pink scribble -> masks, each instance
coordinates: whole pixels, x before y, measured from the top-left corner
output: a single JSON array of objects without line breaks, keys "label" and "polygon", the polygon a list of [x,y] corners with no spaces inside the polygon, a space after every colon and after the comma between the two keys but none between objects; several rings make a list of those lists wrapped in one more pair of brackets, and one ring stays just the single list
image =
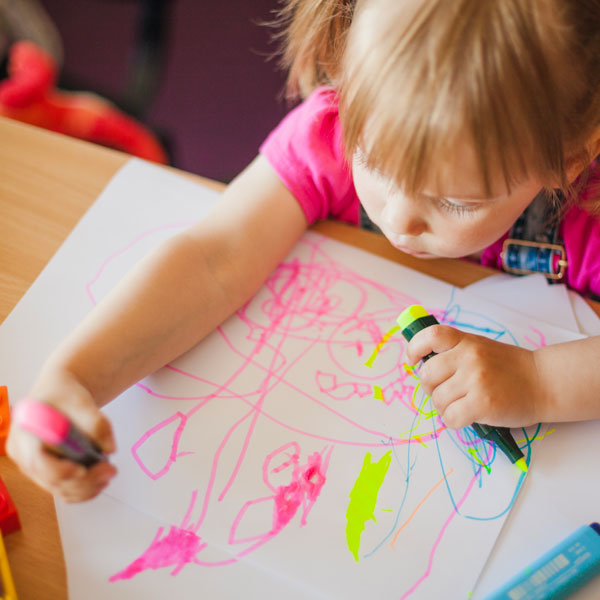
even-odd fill
[{"label": "pink scribble", "polygon": [[[295,441],[268,455],[263,466],[263,479],[266,484],[275,493],[270,496],[248,501],[244,505],[235,519],[230,533],[229,544],[238,544],[258,540],[263,543],[281,531],[292,519],[302,507],[302,516],[300,522],[300,527],[306,525],[307,516],[317,499],[326,480],[326,474],[332,448],[320,453],[316,452],[309,456],[305,465],[299,465],[299,446]],[[273,501],[273,519],[272,528],[264,534],[250,538],[236,539],[235,534],[238,527],[247,510],[252,506],[267,501]],[[292,468],[291,480],[289,484],[275,487],[271,484],[268,467],[273,458],[289,448],[295,448],[289,460],[274,468],[271,472],[278,473],[285,469]]]},{"label": "pink scribble", "polygon": [[[379,353],[374,370],[355,367],[378,342],[402,309],[418,299],[362,276],[331,259],[323,248],[322,239],[307,237],[300,242],[303,259],[292,258],[279,265],[257,296],[233,316],[246,332],[243,340],[230,337],[227,323],[217,329],[224,360],[232,364],[226,376],[216,378],[201,365],[167,365],[168,376],[186,384],[194,393],[171,396],[150,379],[136,385],[154,398],[173,400],[173,414],[153,424],[131,447],[131,455],[142,472],[154,482],[166,477],[177,462],[191,460],[195,453],[185,449],[185,430],[194,419],[201,418],[211,403],[228,400],[238,410],[212,444],[204,462],[209,466],[206,481],[190,483],[194,490],[186,513],[178,526],[160,527],[146,549],[123,570],[110,577],[110,581],[129,579],[146,570],[168,569],[173,577],[187,565],[214,567],[229,566],[276,538],[286,527],[305,527],[310,513],[325,489],[331,459],[341,448],[419,447],[445,433],[434,419],[422,424],[430,429],[402,434],[396,424],[365,420],[365,404],[372,401],[373,410],[403,409],[416,419],[422,414],[413,404],[418,382],[403,368],[401,360],[406,342],[400,337],[389,340]],[[317,414],[310,425],[302,427],[277,409],[290,398]],[[97,304],[92,289],[110,263],[150,235],[177,225],[168,225],[143,234],[106,260],[85,288],[93,304]],[[257,432],[257,425],[275,425],[286,443],[265,455],[265,442]],[[214,540],[205,532],[226,498],[228,508],[227,521],[218,521],[224,539]],[[403,597],[413,593],[429,575],[437,547],[456,511],[447,518],[431,550],[427,570]],[[263,488],[236,500],[229,491],[247,477]],[[160,457],[152,467],[144,458],[144,451],[154,444],[160,451]],[[249,472],[249,456],[264,458],[262,473]],[[319,352],[324,363],[321,369],[305,368],[314,352]],[[335,422],[342,433],[333,434],[325,428],[317,429],[321,419]],[[220,550],[227,556],[222,560],[207,559],[208,549]],[[385,401],[373,399],[373,384],[381,385]],[[243,375],[251,369],[253,383],[240,386]],[[474,478],[455,509],[461,506],[473,488]],[[315,529],[307,526],[302,535],[313,536]],[[252,531],[244,533],[244,525],[252,523]]]},{"label": "pink scribble", "polygon": [[347,400],[354,397],[358,397],[362,398],[372,394],[372,386],[368,384],[354,381],[342,382],[338,382],[338,376],[332,373],[324,373],[317,370],[315,377],[319,389],[322,393],[335,400]]},{"label": "pink scribble", "polygon": [[524,339],[528,342],[534,347],[539,349],[547,345],[545,336],[540,330],[530,325],[530,329],[539,337],[537,342],[533,340],[528,336],[524,336]]},{"label": "pink scribble", "polygon": [[416,582],[401,596],[401,600],[403,600],[413,594],[423,582],[429,577],[433,563],[436,551],[440,543],[449,524],[458,513],[458,510],[468,497],[473,487],[479,476],[482,467],[480,467],[475,475],[471,480],[462,497],[457,503],[444,523],[437,537],[434,542],[429,556],[426,570]]},{"label": "pink scribble", "polygon": [[[300,526],[306,525],[308,514],[316,501],[326,480],[326,473],[332,448],[327,449],[322,453],[316,452],[310,455],[304,465],[299,464],[300,448],[296,442],[285,446],[268,455],[263,466],[263,478],[266,485],[275,492],[270,496],[249,501],[244,504],[235,518],[230,531],[229,544],[246,544],[252,541],[253,545],[228,559],[211,562],[201,560],[197,555],[208,546],[197,534],[201,522],[190,523],[190,516],[197,498],[197,492],[193,493],[189,508],[180,526],[171,526],[166,535],[162,535],[166,528],[160,527],[149,546],[142,554],[123,570],[110,577],[111,582],[131,578],[146,570],[174,567],[170,574],[175,575],[188,564],[216,567],[235,563],[240,558],[251,552],[278,534],[289,523],[301,507],[302,511]],[[273,501],[273,520],[268,530],[263,534],[242,539],[236,539],[236,531],[251,506],[268,501]],[[289,484],[275,487],[270,483],[268,468],[272,459],[291,447],[295,448],[291,458],[274,469],[278,473],[285,469],[292,467],[291,480]]]},{"label": "pink scribble", "polygon": [[[132,446],[131,451],[136,461],[145,474],[155,480],[163,476],[168,470],[171,464],[175,462],[178,457],[185,455],[190,453],[177,452],[178,443],[185,426],[187,417],[181,413],[177,412],[169,418],[156,425],[149,430]],[[163,468],[156,472],[152,472],[146,466],[139,456],[138,451],[141,446],[150,438],[159,431],[177,419],[181,420],[174,435],[171,451]]]},{"label": "pink scribble", "polygon": [[192,532],[177,527],[171,526],[166,536],[160,537],[164,530],[161,526],[146,552],[123,570],[110,577],[109,581],[113,582],[124,579],[129,579],[147,569],[156,569],[175,566],[170,575],[176,575],[185,565],[196,561],[196,555],[208,545]]},{"label": "pink scribble", "polygon": [[172,567],[171,576],[175,575],[186,565],[190,563],[200,564],[196,556],[207,546],[196,533],[197,527],[190,527],[188,523],[191,510],[196,500],[197,492],[195,491],[192,495],[190,506],[179,528],[171,525],[167,534],[161,538],[164,528],[160,527],[148,548],[143,554],[124,569],[109,578],[111,582],[131,578],[145,570]]}]

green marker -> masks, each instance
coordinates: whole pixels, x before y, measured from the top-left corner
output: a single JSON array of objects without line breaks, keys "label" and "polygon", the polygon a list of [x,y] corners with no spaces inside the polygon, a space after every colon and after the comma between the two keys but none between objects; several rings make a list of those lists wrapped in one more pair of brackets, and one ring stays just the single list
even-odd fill
[{"label": "green marker", "polygon": [[[524,472],[528,470],[527,463],[521,450],[516,443],[508,428],[504,427],[495,427],[474,423],[473,422],[472,426],[476,433],[482,438],[495,443],[506,455],[510,460]],[[415,334],[425,328],[439,323],[435,317],[431,315],[420,305],[411,305],[402,312],[397,319],[397,322],[405,339],[409,342]],[[422,359],[424,362],[436,354],[432,352]]]}]

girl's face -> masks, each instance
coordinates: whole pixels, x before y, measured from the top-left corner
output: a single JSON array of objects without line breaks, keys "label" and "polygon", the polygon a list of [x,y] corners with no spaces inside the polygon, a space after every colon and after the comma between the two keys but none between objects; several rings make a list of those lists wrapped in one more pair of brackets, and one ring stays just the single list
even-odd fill
[{"label": "girl's face", "polygon": [[356,192],[368,215],[395,247],[406,253],[422,258],[451,257],[455,258],[476,254],[500,238],[511,226],[542,188],[541,182],[531,177],[516,184],[508,191],[502,177],[492,177],[492,197],[485,197],[473,154],[458,152],[450,164],[438,174],[437,182],[431,182],[431,187],[425,186],[423,192],[416,197],[409,197],[387,178],[366,167],[361,153],[357,150],[353,159],[353,176]]}]

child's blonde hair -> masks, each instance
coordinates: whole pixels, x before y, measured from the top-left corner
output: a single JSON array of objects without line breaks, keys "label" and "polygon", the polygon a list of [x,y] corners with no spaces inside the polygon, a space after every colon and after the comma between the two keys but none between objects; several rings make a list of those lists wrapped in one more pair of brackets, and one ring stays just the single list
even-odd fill
[{"label": "child's blonde hair", "polygon": [[283,26],[283,64],[289,68],[288,88],[291,93],[305,97],[318,85],[333,85],[340,91],[340,114],[348,156],[364,147],[368,166],[384,172],[409,193],[419,192],[436,164],[453,153],[457,143],[467,142],[475,151],[486,193],[491,192],[491,179],[497,164],[508,187],[523,176],[535,174],[549,190],[558,186],[572,195],[568,172],[573,165],[586,166],[592,159],[588,143],[600,126],[600,1],[590,0],[286,0],[278,23]]}]

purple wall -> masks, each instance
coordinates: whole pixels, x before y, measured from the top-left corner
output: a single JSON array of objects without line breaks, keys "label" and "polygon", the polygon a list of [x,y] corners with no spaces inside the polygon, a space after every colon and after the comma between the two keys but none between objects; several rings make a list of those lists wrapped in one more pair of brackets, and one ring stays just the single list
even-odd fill
[{"label": "purple wall", "polygon": [[[267,61],[266,56],[274,50],[269,30],[256,24],[268,18],[277,4],[277,0],[230,0],[209,2],[205,0],[172,0],[168,7],[166,54],[157,95],[144,120],[168,139],[174,166],[227,182],[254,157],[261,142],[289,109],[282,97],[285,75],[277,69],[275,60]],[[141,0],[41,0],[59,30],[64,46],[63,85],[93,91],[117,100],[122,96],[134,52],[141,13]]]}]

